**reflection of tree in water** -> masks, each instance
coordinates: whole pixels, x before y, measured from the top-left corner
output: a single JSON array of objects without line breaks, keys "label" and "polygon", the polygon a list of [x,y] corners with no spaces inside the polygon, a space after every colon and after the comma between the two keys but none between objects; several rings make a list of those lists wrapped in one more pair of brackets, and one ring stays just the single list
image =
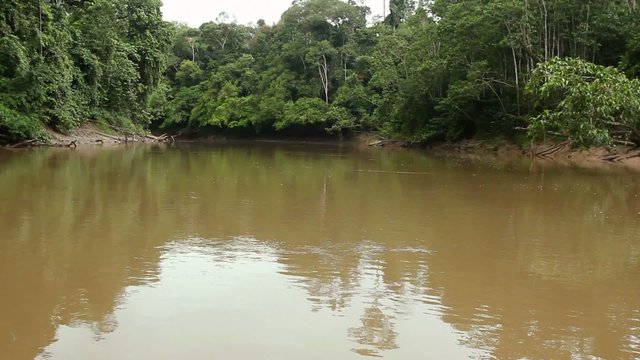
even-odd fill
[{"label": "reflection of tree in water", "polygon": [[111,313],[106,316],[102,319],[98,321],[91,324],[91,328],[94,335],[94,340],[97,341],[103,340],[105,337],[105,335],[115,332],[118,326],[118,321],[115,314]]},{"label": "reflection of tree in water", "polygon": [[369,356],[377,356],[380,351],[390,350],[398,348],[396,341],[398,334],[394,330],[393,316],[385,314],[380,308],[379,304],[375,303],[370,307],[365,309],[363,316],[361,318],[362,326],[348,329],[349,337],[359,344],[364,345],[366,348],[361,348],[353,349],[353,351],[359,354]]},{"label": "reflection of tree in water", "polygon": [[[396,316],[404,315],[403,307],[422,292],[426,283],[424,260],[429,252],[424,249],[413,247],[391,247],[373,243],[362,243],[358,248],[362,253],[360,286],[367,288],[363,295],[366,306],[360,320],[363,325],[348,329],[348,334],[351,339],[364,347],[351,349],[356,353],[367,356],[381,356],[380,353],[398,348],[397,339],[398,334],[395,330]],[[397,242],[396,246],[402,245]]]},{"label": "reflection of tree in water", "polygon": [[281,244],[279,262],[285,266],[284,275],[307,291],[314,312],[326,309],[336,312],[363,304],[363,312],[360,318],[361,325],[347,329],[347,335],[358,347],[352,350],[358,354],[370,356],[378,356],[383,352],[398,348],[397,339],[398,334],[395,330],[396,316],[405,314],[411,299],[420,298],[426,284],[426,258],[430,253],[423,248],[397,242],[396,247],[390,247],[383,242],[362,241],[350,243],[327,245],[323,247],[293,247]]},{"label": "reflection of tree in water", "polygon": [[[394,341],[394,322],[403,307],[395,306],[404,301],[421,298],[430,309],[458,331],[462,345],[484,351],[487,356],[500,359],[519,358],[543,359],[552,358],[584,358],[593,357],[631,359],[640,354],[640,313],[636,309],[640,308],[637,277],[640,269],[637,220],[629,215],[638,213],[638,203],[628,198],[637,191],[624,184],[634,183],[628,176],[592,178],[588,175],[567,173],[548,177],[542,189],[535,179],[512,174],[516,181],[496,182],[492,174],[481,174],[473,180],[456,174],[440,173],[445,183],[465,182],[458,188],[470,191],[449,191],[445,188],[433,193],[428,205],[421,207],[405,197],[403,206],[415,206],[419,213],[426,214],[428,232],[414,237],[431,239],[426,243],[433,251],[432,255],[417,250],[425,245],[418,241],[406,244],[406,249],[397,252],[398,240],[387,234],[376,234],[380,238],[378,250],[354,244],[351,250],[359,260],[350,264],[356,287],[350,290],[354,298],[360,296],[359,287],[373,288],[374,295],[363,295],[382,300],[364,311],[361,327],[349,329],[349,336],[358,343],[369,347],[353,350],[364,355],[375,355],[385,350],[385,338]],[[315,278],[319,286],[307,286],[319,298],[329,298],[340,282],[330,271],[324,271],[324,278],[308,270],[301,281],[311,284]],[[370,284],[365,281],[367,269],[362,267],[377,262],[380,266],[378,272],[382,276],[386,293],[380,295],[380,284]],[[421,219],[396,219],[406,235]],[[380,207],[392,214],[400,211],[391,202]],[[332,262],[334,268],[340,268],[344,253],[337,252],[338,256]],[[461,219],[459,209],[468,210]],[[342,292],[349,291],[342,282]],[[483,191],[474,191],[482,185]]]},{"label": "reflection of tree in water", "polygon": [[[461,342],[471,348],[484,349],[496,359],[602,358],[635,359],[639,353],[630,340],[640,332],[631,325],[640,316],[632,310],[640,307],[640,289],[637,277],[640,273],[637,213],[639,203],[630,202],[627,195],[637,193],[640,188],[627,176],[593,177],[589,175],[565,173],[547,176],[542,186],[537,178],[517,178],[517,188],[512,181],[491,182],[491,174],[481,174],[467,181],[467,185],[483,185],[483,192],[439,193],[431,201],[449,204],[434,220],[432,246],[435,255],[429,260],[429,293],[440,294],[443,304],[442,319],[461,333]],[[458,222],[448,220],[455,208],[465,208],[471,215]],[[487,211],[487,204],[491,204],[491,211]]]},{"label": "reflection of tree in water", "polygon": [[[0,203],[0,232],[7,236],[0,239],[0,279],[3,295],[0,299],[0,359],[32,359],[55,339],[58,326],[89,326],[97,339],[118,328],[113,312],[123,298],[123,288],[157,281],[159,256],[157,244],[171,226],[171,221],[160,221],[152,228],[146,228],[143,216],[158,206],[144,184],[151,180],[147,170],[129,171],[129,166],[149,155],[149,151],[139,152],[130,148],[126,153],[120,150],[100,151],[76,154],[54,151],[29,155],[29,162],[16,157],[12,162],[3,164],[6,171],[0,172],[0,190],[10,190],[12,201],[21,204],[17,212],[10,202]],[[114,156],[122,155],[117,167],[111,161]],[[121,178],[116,170],[129,175]],[[148,237],[133,237],[143,232]],[[51,204],[64,204],[59,209]],[[0,191],[0,197],[7,194]]]},{"label": "reflection of tree in water", "polygon": [[313,303],[312,310],[317,311],[327,308],[333,311],[340,311],[345,308],[349,307],[349,302],[359,281],[360,276],[357,269],[359,254],[355,253],[345,245],[328,246],[324,249],[316,247],[307,247],[285,250],[278,261],[286,266],[283,274],[290,277],[296,283],[305,289],[309,295],[308,299]]}]

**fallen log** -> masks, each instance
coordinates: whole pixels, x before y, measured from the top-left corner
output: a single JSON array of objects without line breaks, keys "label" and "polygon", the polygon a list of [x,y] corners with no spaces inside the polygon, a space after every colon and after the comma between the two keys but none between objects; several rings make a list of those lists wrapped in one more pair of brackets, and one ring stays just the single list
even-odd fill
[{"label": "fallen log", "polygon": [[155,136],[151,134],[146,134],[145,137],[156,142],[163,142],[168,140],[167,134],[163,134],[159,136]]},{"label": "fallen log", "polygon": [[617,162],[619,157],[620,157],[620,154],[614,154],[610,155],[607,155],[600,157],[600,160],[604,161],[613,162]]},{"label": "fallen log", "polygon": [[612,143],[619,145],[621,145],[633,147],[637,147],[637,144],[633,142],[621,140],[612,139]]},{"label": "fallen log", "polygon": [[11,148],[16,148],[29,146],[33,143],[37,141],[36,139],[30,139],[8,146]]},{"label": "fallen log", "polygon": [[640,152],[638,153],[632,154],[628,156],[623,157],[620,161],[625,160],[627,160],[633,158],[640,157]]},{"label": "fallen log", "polygon": [[389,140],[385,139],[383,140],[378,140],[368,143],[368,146],[376,146],[383,147],[388,144],[394,145],[398,145],[404,147],[415,143],[411,142],[396,140]]},{"label": "fallen log", "polygon": [[616,154],[606,155],[600,158],[600,160],[610,162],[619,162],[633,158],[638,157],[640,157],[640,152],[634,152],[632,153]]},{"label": "fallen log", "polygon": [[104,137],[120,142],[124,141],[121,138],[107,134],[94,130],[88,130],[91,132]]}]

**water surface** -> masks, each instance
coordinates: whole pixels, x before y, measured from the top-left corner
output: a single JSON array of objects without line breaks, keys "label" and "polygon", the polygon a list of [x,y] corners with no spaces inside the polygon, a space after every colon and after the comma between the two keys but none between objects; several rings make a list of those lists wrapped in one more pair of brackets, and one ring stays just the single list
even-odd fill
[{"label": "water surface", "polygon": [[640,359],[640,175],[533,166],[522,163],[475,162],[432,158],[419,151],[364,149],[346,145],[251,143],[227,143],[215,145],[160,147],[46,149],[24,152],[0,152],[0,359],[362,359],[368,356],[403,359]]}]

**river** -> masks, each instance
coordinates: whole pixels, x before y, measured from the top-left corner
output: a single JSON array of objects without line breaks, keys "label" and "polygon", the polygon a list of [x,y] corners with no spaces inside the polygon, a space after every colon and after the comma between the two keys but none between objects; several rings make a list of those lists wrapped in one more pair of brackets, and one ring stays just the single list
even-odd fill
[{"label": "river", "polygon": [[393,359],[640,359],[640,174],[534,166],[523,163],[433,158],[418,150],[360,148],[354,145],[252,142],[229,142],[221,144],[62,149],[0,152],[0,358],[10,360],[33,359],[361,359],[371,356]]}]

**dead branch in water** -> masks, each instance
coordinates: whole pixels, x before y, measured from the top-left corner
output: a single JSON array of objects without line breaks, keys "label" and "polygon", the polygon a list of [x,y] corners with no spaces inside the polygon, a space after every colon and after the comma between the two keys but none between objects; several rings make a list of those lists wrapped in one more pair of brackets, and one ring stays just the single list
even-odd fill
[{"label": "dead branch in water", "polygon": [[417,144],[417,142],[404,141],[398,140],[394,140],[385,139],[381,140],[377,140],[367,144],[369,145],[367,146],[374,146],[383,147],[386,145],[397,145],[402,147],[406,147]]},{"label": "dead branch in water", "polygon": [[29,146],[37,141],[36,139],[28,139],[30,140],[25,140],[21,142],[11,145],[10,148],[17,148]]},{"label": "dead branch in water", "polygon": [[167,135],[166,133],[159,136],[155,136],[151,134],[146,134],[145,137],[155,142],[167,142],[170,140]]}]

